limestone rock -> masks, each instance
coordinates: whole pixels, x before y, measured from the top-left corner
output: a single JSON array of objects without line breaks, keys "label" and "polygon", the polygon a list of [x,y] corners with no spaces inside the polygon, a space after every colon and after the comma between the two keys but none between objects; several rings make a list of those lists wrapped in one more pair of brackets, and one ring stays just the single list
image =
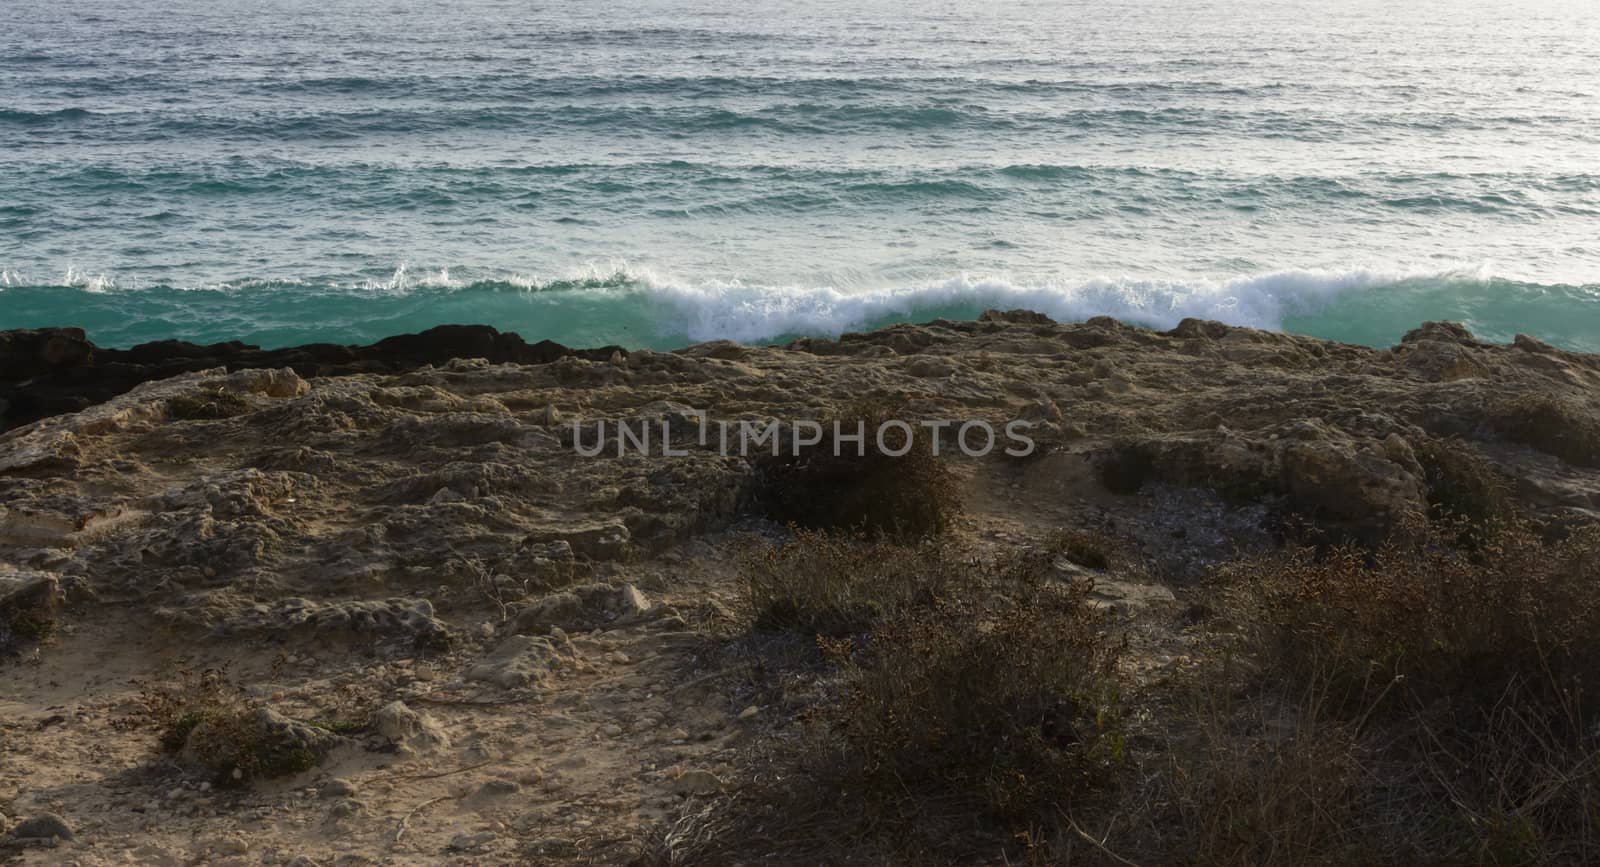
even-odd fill
[{"label": "limestone rock", "polygon": [[430,716],[417,712],[400,701],[394,701],[380,709],[373,717],[374,731],[391,744],[417,752],[426,752],[447,747],[451,741],[442,726]]},{"label": "limestone rock", "polygon": [[525,635],[512,635],[503,641],[484,659],[467,670],[464,677],[469,680],[485,682],[507,689],[514,689],[543,683],[558,663],[559,652],[548,638]]}]

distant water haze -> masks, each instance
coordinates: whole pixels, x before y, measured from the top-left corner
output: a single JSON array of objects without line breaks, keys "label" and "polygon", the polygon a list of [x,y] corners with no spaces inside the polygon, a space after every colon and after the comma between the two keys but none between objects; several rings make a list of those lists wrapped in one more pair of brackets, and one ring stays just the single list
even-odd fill
[{"label": "distant water haze", "polygon": [[561,2],[298,0],[6,0],[0,11],[0,328],[80,324],[107,346],[157,339],[363,342],[444,322],[478,322],[569,343],[670,347],[715,338],[761,341],[1026,306],[1066,320],[1104,314],[1159,328],[1191,315],[1384,346],[1424,319],[1454,318],[1493,340],[1524,332],[1566,347],[1600,350],[1600,4],[1229,0],[1097,2]]}]

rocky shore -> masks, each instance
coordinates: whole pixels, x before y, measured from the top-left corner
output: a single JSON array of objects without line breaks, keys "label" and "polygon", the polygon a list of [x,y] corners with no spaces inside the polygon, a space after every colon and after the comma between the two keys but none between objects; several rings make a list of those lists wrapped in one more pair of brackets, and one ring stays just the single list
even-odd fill
[{"label": "rocky shore", "polygon": [[313,344],[270,351],[239,342],[200,345],[174,340],[142,344],[125,350],[98,347],[78,328],[54,328],[0,332],[0,431],[63,412],[73,412],[117,396],[142,383],[213,368],[234,370],[288,368],[303,377],[343,376],[358,373],[394,373],[446,362],[454,358],[483,358],[495,363],[539,364],[570,356],[606,361],[621,347],[575,350],[547,340],[528,345],[517,334],[501,333],[490,326],[440,326],[422,333],[392,337],[368,346]]},{"label": "rocky shore", "polygon": [[[1515,511],[1555,538],[1600,521],[1600,357],[1563,351],[1529,338],[1487,345],[1454,323],[1425,323],[1385,350],[1190,320],[1163,334],[1100,319],[1069,325],[1019,310],[762,348],[717,341],[672,352],[573,349],[480,327],[444,327],[363,347],[154,344],[119,351],[96,347],[74,328],[0,334],[0,852],[25,864],[198,864],[672,863],[673,829],[737,800],[768,746],[798,737],[808,707],[827,700],[830,674],[814,666],[775,674],[742,581],[749,546],[789,538],[783,519],[759,505],[759,463],[701,443],[694,420],[828,419],[870,399],[917,420],[1029,421],[1038,448],[1027,457],[946,455],[964,507],[946,535],[977,557],[1009,555],[1065,530],[1114,541],[1116,556],[1063,569],[1095,572],[1093,601],[1127,625],[1126,689],[1171,679],[1203,652],[1195,628],[1215,606],[1206,578],[1225,563],[1276,551],[1308,528],[1330,542],[1375,548],[1446,512],[1478,519]],[[601,419],[646,422],[670,432],[671,452],[581,457],[573,436]],[[251,744],[248,762],[220,746]]]}]

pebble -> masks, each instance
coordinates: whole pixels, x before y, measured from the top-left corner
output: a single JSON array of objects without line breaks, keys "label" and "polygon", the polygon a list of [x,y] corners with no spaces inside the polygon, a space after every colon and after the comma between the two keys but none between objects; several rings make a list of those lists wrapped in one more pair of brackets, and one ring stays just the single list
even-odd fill
[{"label": "pebble", "polygon": [[356,792],[354,785],[344,779],[331,779],[321,784],[317,791],[321,798],[346,798],[354,796]]},{"label": "pebble", "polygon": [[211,849],[218,854],[227,855],[243,855],[249,851],[249,843],[242,836],[234,835],[228,835],[212,842]]},{"label": "pebble", "polygon": [[741,721],[748,721],[753,719],[759,714],[760,710],[758,706],[752,705],[747,707],[739,713],[738,718]]},{"label": "pebble", "polygon": [[494,797],[504,796],[517,793],[522,788],[517,782],[503,779],[494,779],[486,782],[479,788],[479,795]]},{"label": "pebble", "polygon": [[623,730],[621,726],[613,723],[614,724],[608,724],[602,728],[602,733],[609,737],[618,737],[623,734]]},{"label": "pebble", "polygon": [[472,834],[459,833],[450,840],[447,848],[452,851],[469,851],[482,848],[497,839],[498,835],[490,831],[485,831]]}]

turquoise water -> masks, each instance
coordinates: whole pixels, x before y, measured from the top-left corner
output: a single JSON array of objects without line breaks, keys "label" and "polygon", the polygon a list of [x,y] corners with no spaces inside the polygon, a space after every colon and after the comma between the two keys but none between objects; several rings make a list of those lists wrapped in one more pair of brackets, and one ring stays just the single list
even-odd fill
[{"label": "turquoise water", "polygon": [[361,342],[445,322],[479,322],[568,343],[669,347],[706,339],[772,340],[1024,305],[1066,320],[1105,314],[1157,328],[1191,315],[1385,346],[1424,318],[1456,318],[1490,339],[1526,332],[1563,346],[1600,351],[1600,7],[1590,2],[1153,2],[717,3],[682,0],[571,3],[389,0],[8,0],[0,11],[0,328],[75,324],[108,346],[156,339]]}]

